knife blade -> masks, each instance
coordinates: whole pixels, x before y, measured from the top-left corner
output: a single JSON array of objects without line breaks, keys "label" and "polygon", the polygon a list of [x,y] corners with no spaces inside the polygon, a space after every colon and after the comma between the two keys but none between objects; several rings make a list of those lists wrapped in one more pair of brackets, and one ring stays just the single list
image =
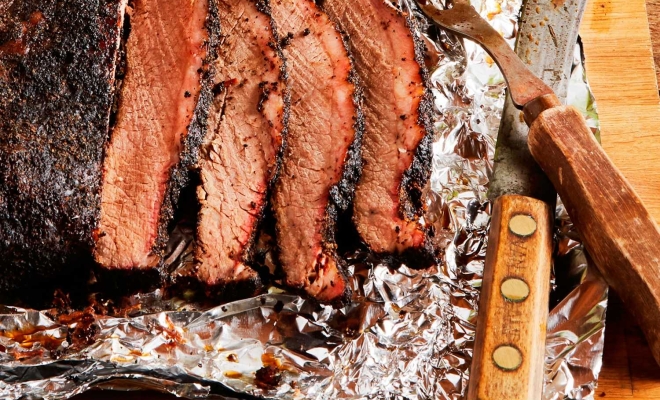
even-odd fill
[{"label": "knife blade", "polygon": [[[557,195],[550,181],[534,160],[527,145],[528,128],[520,111],[511,97],[507,94],[497,139],[493,172],[489,188],[489,198],[494,202],[483,278],[473,358],[471,367],[468,399],[541,399],[543,387],[545,339],[548,311],[554,207]],[[554,92],[563,100],[566,96],[580,21],[587,0],[571,0],[559,6],[549,1],[527,0],[523,5],[515,49],[518,56],[532,73],[543,81],[541,85],[526,88],[530,98]],[[461,2],[453,7],[470,6]],[[523,96],[519,96],[518,101],[529,101]],[[488,44],[489,38],[480,38]]]},{"label": "knife blade", "polygon": [[[557,194],[548,178],[532,157],[527,142],[529,129],[511,97],[506,97],[495,152],[493,173],[489,189],[489,197],[493,202],[493,212],[485,267],[469,389],[468,399],[537,399],[542,397],[544,375],[544,352],[549,300],[553,217]],[[515,51],[531,72],[552,89],[564,103],[566,97],[580,22],[587,0],[572,0],[559,7],[549,1],[544,2],[527,0],[523,5]],[[516,234],[510,225],[517,219],[527,218],[537,224],[535,233],[526,237]]]},{"label": "knife blade", "polygon": [[[517,54],[531,72],[538,77],[553,90],[561,102],[565,103],[573,61],[573,54],[578,34],[580,22],[586,5],[586,0],[573,0],[557,8],[553,2],[526,1],[523,6],[515,48]],[[494,168],[489,187],[489,198],[493,200],[505,194],[518,194],[542,200],[553,206],[556,200],[556,193],[550,181],[533,158],[529,150],[527,138],[529,129],[511,98],[507,95],[503,110],[494,159]]]},{"label": "knife blade", "polygon": [[[607,282],[618,294],[643,331],[656,362],[660,362],[660,228],[633,188],[596,141],[584,118],[575,107],[563,106],[550,88],[528,70],[525,64],[506,44],[500,35],[468,4],[461,0],[448,11],[441,11],[427,5],[421,7],[439,25],[473,39],[486,49],[503,71],[514,103],[523,110],[523,118],[529,127],[528,146],[533,157],[548,177],[557,191],[595,264]],[[558,8],[565,7],[561,0],[552,2]]]}]

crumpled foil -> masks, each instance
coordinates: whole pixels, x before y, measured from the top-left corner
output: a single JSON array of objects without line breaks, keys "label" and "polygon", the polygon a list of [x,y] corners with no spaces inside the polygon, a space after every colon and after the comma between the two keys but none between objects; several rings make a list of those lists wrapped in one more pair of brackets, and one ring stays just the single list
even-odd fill
[{"label": "crumpled foil", "polygon": [[[428,25],[422,18],[418,34],[425,36],[431,55],[432,88],[436,107],[432,176],[427,190],[428,212],[425,219],[436,227],[436,246],[445,250],[442,264],[420,271],[404,265],[394,268],[379,264],[370,255],[358,252],[346,255],[354,294],[351,303],[340,309],[323,306],[273,286],[267,294],[206,309],[182,298],[167,299],[162,290],[126,297],[126,308],[107,316],[93,308],[61,315],[57,310],[30,310],[0,305],[0,398],[67,398],[92,388],[158,390],[189,398],[202,398],[212,394],[221,398],[349,399],[461,399],[467,391],[480,284],[487,243],[490,206],[486,193],[506,84],[496,66],[481,48]],[[590,262],[560,202],[557,212],[552,305],[548,326],[544,399],[592,399],[601,364],[607,287]],[[478,0],[472,3],[513,46],[521,0]],[[599,131],[597,114],[581,62],[580,46],[576,48],[568,100],[584,112],[595,134]],[[172,234],[170,268],[178,268],[190,259],[191,233],[181,226]],[[413,2],[401,0],[402,6],[415,13]]]}]

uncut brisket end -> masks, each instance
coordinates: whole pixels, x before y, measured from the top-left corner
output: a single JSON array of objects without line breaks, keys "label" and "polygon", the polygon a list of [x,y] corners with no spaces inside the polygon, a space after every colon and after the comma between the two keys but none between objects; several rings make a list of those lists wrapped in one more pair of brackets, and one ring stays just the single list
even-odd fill
[{"label": "uncut brisket end", "polygon": [[275,37],[268,6],[264,1],[246,0],[216,0],[221,36],[217,60],[214,64],[216,86],[208,121],[208,131],[200,152],[199,166],[201,183],[197,190],[197,196],[201,207],[199,211],[195,254],[197,277],[208,286],[246,284],[259,287],[258,274],[247,265],[251,262],[256,233],[266,206],[269,190],[279,169],[288,107],[288,101],[283,58]]},{"label": "uncut brisket end", "polygon": [[104,161],[104,171],[100,222],[94,254],[97,262],[106,268],[115,269],[147,268],[158,264],[161,258],[161,250],[166,239],[167,227],[181,187],[185,182],[186,168],[195,161],[196,147],[201,137],[209,100],[205,98],[209,90],[204,80],[209,34],[206,28],[209,5],[206,0],[185,1],[169,0],[134,0],[129,5],[126,18],[131,27],[126,43],[126,73],[123,81],[116,121]]},{"label": "uncut brisket end", "polygon": [[423,62],[424,45],[411,29],[415,21],[399,10],[388,0],[324,0],[324,9],[351,38],[351,48],[355,61],[355,67],[364,88],[364,108],[366,127],[363,142],[363,172],[355,193],[353,218],[360,236],[373,252],[399,256],[420,268],[434,261],[426,230],[418,221],[423,211],[421,192],[428,180],[430,171],[431,119],[432,102],[426,85],[427,77]]},{"label": "uncut brisket end", "polygon": [[362,118],[359,106],[360,96],[348,51],[341,35],[325,14],[310,0],[271,0],[272,15],[276,24],[286,59],[292,98],[286,149],[283,161],[283,170],[275,188],[273,204],[280,261],[285,274],[285,284],[303,290],[321,302],[341,301],[349,292],[341,259],[336,255],[335,229],[338,212],[350,203],[354,184],[359,173],[359,145],[362,127]]},{"label": "uncut brisket end", "polygon": [[103,152],[107,141],[113,97],[116,61],[121,34],[122,18],[125,0],[74,0],[62,1],[32,0],[28,1],[0,1],[0,166],[0,293],[19,290],[28,281],[32,285],[47,281],[59,272],[65,264],[76,262],[90,252],[94,228],[98,226]]}]

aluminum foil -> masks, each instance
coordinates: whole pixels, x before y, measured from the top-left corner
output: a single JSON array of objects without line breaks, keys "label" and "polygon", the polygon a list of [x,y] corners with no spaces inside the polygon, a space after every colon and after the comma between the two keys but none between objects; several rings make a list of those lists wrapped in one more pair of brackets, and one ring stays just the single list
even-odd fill
[{"label": "aluminum foil", "polygon": [[[443,263],[422,271],[402,265],[395,269],[379,263],[368,254],[357,252],[346,255],[354,294],[351,303],[340,309],[322,306],[274,286],[266,294],[206,309],[186,298],[166,298],[163,289],[124,298],[125,307],[108,314],[101,303],[79,311],[29,310],[0,305],[0,398],[68,398],[91,388],[160,390],[192,399],[213,395],[223,398],[260,397],[290,399],[460,399],[466,394],[483,264],[487,245],[490,207],[486,195],[494,148],[504,96],[505,83],[495,64],[478,46],[431,27],[422,18],[419,33],[427,39],[436,111],[432,174],[426,193],[429,207],[425,220],[436,227],[436,246],[444,250]],[[589,260],[561,204],[557,211],[554,287],[547,337],[545,399],[592,398],[601,364],[607,288]],[[513,44],[521,1],[478,0],[472,4]],[[580,46],[576,46],[574,67],[569,90],[569,102],[581,109],[597,134],[597,114],[581,62]],[[168,269],[185,268],[190,259],[191,233],[183,224],[173,233]],[[413,2],[401,0],[402,6],[415,13]]]}]

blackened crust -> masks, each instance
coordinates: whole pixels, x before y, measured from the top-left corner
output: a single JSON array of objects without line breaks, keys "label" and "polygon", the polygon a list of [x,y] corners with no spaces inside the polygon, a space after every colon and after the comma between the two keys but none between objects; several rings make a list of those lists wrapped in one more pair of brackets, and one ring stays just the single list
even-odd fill
[{"label": "blackened crust", "polygon": [[183,147],[178,164],[172,169],[169,182],[160,211],[158,234],[152,253],[162,256],[169,237],[170,225],[179,202],[181,191],[190,181],[190,174],[199,159],[199,149],[206,134],[209,111],[213,100],[213,76],[212,63],[217,57],[217,49],[220,39],[220,26],[216,7],[213,1],[209,0],[209,10],[205,25],[208,36],[206,44],[206,56],[204,60],[200,78],[201,87],[197,105],[187,133],[183,140]]},{"label": "blackened crust", "polygon": [[[425,63],[424,56],[427,50],[423,41],[419,36],[418,22],[409,14],[396,10],[399,14],[405,17],[406,24],[412,33],[415,50],[415,60],[419,66],[425,90],[418,109],[418,124],[423,127],[426,133],[424,137],[418,144],[413,161],[408,170],[404,173],[400,187],[401,207],[400,211],[405,218],[419,220],[424,214],[426,207],[423,200],[423,191],[430,178],[432,162],[433,120],[434,107],[432,94],[429,88],[430,77]],[[384,261],[393,265],[404,263],[408,266],[414,268],[425,268],[437,263],[436,251],[433,247],[431,238],[433,231],[431,226],[422,227],[425,234],[425,239],[422,247],[414,248],[408,248],[402,253],[397,255],[387,254],[380,254]]]},{"label": "blackened crust", "polygon": [[[95,268],[94,271],[95,280],[94,284],[88,287],[95,292],[102,293],[103,295],[113,299],[119,300],[124,296],[130,295],[139,292],[149,292],[160,288],[167,278],[162,275],[161,269],[157,268],[110,269],[106,268]],[[73,290],[81,290],[74,287]]]},{"label": "blackened crust", "polygon": [[[275,157],[275,168],[268,186],[264,202],[261,206],[258,213],[259,224],[253,231],[249,241],[245,248],[243,256],[243,260],[246,265],[254,265],[256,253],[256,238],[263,225],[264,215],[268,206],[268,201],[274,185],[280,175],[284,153],[286,149],[288,129],[288,122],[290,114],[291,98],[290,92],[288,88],[288,77],[287,72],[286,59],[279,44],[280,38],[274,21],[271,15],[271,10],[269,0],[255,0],[257,10],[268,17],[274,40],[270,45],[282,62],[280,73],[280,81],[285,86],[283,99],[284,103],[283,115],[282,144]],[[247,282],[248,287],[252,282]]]},{"label": "blackened crust", "polygon": [[363,92],[359,78],[354,68],[354,60],[350,50],[349,37],[345,33],[340,30],[338,25],[333,21],[335,28],[341,35],[344,46],[347,52],[351,67],[348,80],[355,88],[353,100],[356,110],[355,121],[353,127],[355,131],[355,136],[353,141],[349,148],[344,164],[344,169],[341,180],[330,189],[330,197],[335,206],[342,211],[346,211],[350,206],[353,200],[355,193],[355,188],[360,178],[362,167],[362,156],[361,152],[362,140],[365,129],[365,120],[362,106],[363,102]]},{"label": "blackened crust", "polygon": [[[412,209],[416,218],[422,218],[426,208],[422,194],[430,179],[432,162],[433,122],[434,106],[432,94],[430,90],[430,77],[425,62],[426,46],[418,34],[419,30],[418,23],[411,15],[406,15],[407,25],[413,34],[415,49],[415,58],[420,67],[420,73],[424,82],[425,90],[418,109],[419,114],[418,123],[425,129],[426,134],[418,145],[412,164],[403,177],[401,185],[407,195],[402,199],[403,215],[413,215]],[[407,262],[412,267],[427,267],[437,262],[436,251],[433,247],[431,237],[434,234],[430,225],[425,228],[425,239],[423,248],[417,249],[407,249],[401,256],[403,262]]]},{"label": "blackened crust", "polygon": [[180,297],[182,296],[188,300],[207,302],[212,306],[222,303],[243,299],[261,294],[264,288],[263,281],[259,275],[254,275],[248,279],[232,281],[214,285],[210,285],[199,280],[192,271],[185,271],[181,275],[173,277],[171,284],[167,288],[167,297]]},{"label": "blackened crust", "polygon": [[[350,48],[350,39],[328,15],[335,30],[339,33],[350,64],[350,70],[348,74],[347,81],[353,85],[354,89],[352,99],[355,111],[353,118],[353,125],[354,135],[342,164],[342,173],[339,181],[329,188],[329,199],[322,224],[322,242],[323,254],[333,259],[338,268],[339,276],[343,280],[345,289],[341,295],[334,298],[330,304],[336,307],[340,307],[350,301],[352,293],[347,273],[347,262],[337,254],[337,228],[339,219],[345,212],[350,212],[355,192],[355,188],[359,180],[363,165],[361,152],[363,135],[365,128],[365,120],[363,110],[363,93],[359,78],[354,67],[354,60]],[[288,288],[305,296],[307,287],[293,287]],[[276,243],[274,251],[276,259],[280,259],[280,244]],[[303,35],[310,34],[308,30]]]},{"label": "blackened crust", "polygon": [[337,241],[336,243],[337,225],[340,214],[340,208],[331,201],[326,209],[325,229],[323,234],[324,238],[323,245],[325,254],[331,255],[338,267],[339,273],[345,283],[345,289],[342,295],[334,299],[330,304],[336,307],[340,307],[346,304],[351,300],[352,294],[352,290],[349,284],[349,280],[347,274],[348,266],[346,262],[337,252]]},{"label": "blackened crust", "polygon": [[[432,132],[432,116],[433,104],[428,83],[429,77],[424,65],[425,47],[412,16],[403,12],[392,1],[382,0],[382,5],[372,0],[349,2],[339,0],[322,2],[330,15],[335,17],[354,38],[358,70],[365,85],[368,102],[370,96],[382,96],[365,105],[368,120],[374,119],[373,127],[370,123],[365,138],[365,170],[356,190],[359,196],[354,204],[352,217],[359,241],[379,259],[394,264],[406,263],[411,266],[422,268],[434,263],[433,250],[428,236],[432,233],[419,223],[425,209],[422,199],[423,189],[427,184],[430,173]],[[405,156],[409,165],[403,167],[393,161],[398,158],[381,159],[382,155],[374,153],[387,146],[393,147],[402,133],[396,126],[387,126],[383,133],[379,130],[377,121],[395,118],[405,120],[409,115],[393,115],[391,109],[381,106],[381,101],[388,101],[388,90],[376,76],[385,77],[390,68],[403,67],[411,80],[408,87],[415,87],[409,94],[414,96],[417,116],[406,129],[414,131],[404,133],[419,143]],[[371,71],[370,61],[383,62],[378,71]],[[387,167],[388,178],[379,178],[378,170]],[[389,15],[396,20],[396,27],[389,32]],[[388,46],[397,41],[392,38],[404,41],[399,49]],[[384,41],[382,50],[373,40],[377,37]],[[391,190],[396,188],[398,199],[391,199]],[[406,56],[394,56],[400,48],[405,52]],[[379,196],[387,206],[379,206]],[[379,20],[380,11],[384,13],[383,20]],[[363,40],[363,34],[372,40]],[[393,211],[394,207],[399,211],[397,216]],[[342,240],[342,244],[348,244],[346,240]],[[396,226],[389,225],[396,221]],[[383,32],[376,31],[384,28]]]},{"label": "blackened crust", "polygon": [[[256,271],[255,265],[258,257],[256,246],[256,241],[263,224],[269,196],[280,172],[284,150],[286,146],[287,128],[290,106],[290,94],[287,84],[287,77],[285,59],[279,46],[279,41],[268,1],[262,0],[249,0],[254,2],[257,11],[267,17],[273,37],[268,44],[275,53],[281,64],[279,71],[277,84],[281,88],[283,105],[282,114],[281,144],[275,153],[274,159],[267,172],[267,185],[263,199],[259,202],[253,203],[252,213],[257,215],[257,222],[249,233],[249,238],[245,244],[240,250],[240,259],[242,263]],[[196,258],[193,270],[183,271],[175,278],[177,291],[183,289],[218,300],[226,301],[244,297],[248,294],[255,295],[263,289],[262,278],[257,273],[243,274],[239,277],[235,276],[222,276],[219,280],[207,279],[199,275],[199,267],[202,261]],[[263,92],[258,104],[253,105],[260,113],[263,109],[263,105],[270,93],[270,86],[262,82],[259,86]],[[220,96],[226,89],[222,81],[214,85],[212,96]],[[219,16],[218,4],[215,0],[211,0],[214,15]],[[220,18],[216,16],[218,36],[221,36],[222,28]],[[199,224],[196,233],[199,242],[200,232]],[[196,173],[201,176],[201,165]],[[198,210],[202,207],[197,198]]]},{"label": "blackened crust", "polygon": [[404,216],[418,218],[422,216],[424,207],[422,200],[422,191],[427,184],[430,177],[432,157],[433,123],[433,99],[429,87],[430,78],[424,62],[424,55],[426,52],[426,46],[422,40],[418,35],[417,22],[410,16],[406,14],[406,22],[408,27],[411,31],[415,47],[415,58],[420,67],[420,74],[424,82],[425,90],[418,109],[418,124],[425,129],[426,134],[417,147],[414,159],[410,167],[405,173],[400,186],[405,189],[402,196],[405,200],[402,206],[402,212]]},{"label": "blackened crust", "polygon": [[[353,102],[356,110],[353,127],[355,132],[354,139],[349,148],[344,163],[344,168],[341,180],[330,188],[330,201],[326,210],[326,217],[324,233],[324,246],[327,254],[333,254],[343,279],[348,283],[346,261],[338,255],[336,238],[338,221],[342,214],[350,210],[355,193],[355,188],[360,178],[363,164],[361,150],[363,137],[365,129],[365,120],[363,110],[363,92],[359,78],[354,68],[354,60],[350,48],[350,38],[338,28],[337,22],[333,21],[335,28],[341,35],[350,62],[351,68],[348,79],[354,86]],[[347,283],[345,293],[333,302],[337,307],[349,302],[352,294]]]},{"label": "blackened crust", "polygon": [[113,101],[113,79],[120,33],[119,15],[121,0],[88,1],[76,0],[61,2],[34,0],[11,2],[0,17],[0,294],[0,296],[38,286],[63,272],[65,265],[82,262],[93,243],[92,235],[99,221],[103,150],[108,138],[110,112]]}]

